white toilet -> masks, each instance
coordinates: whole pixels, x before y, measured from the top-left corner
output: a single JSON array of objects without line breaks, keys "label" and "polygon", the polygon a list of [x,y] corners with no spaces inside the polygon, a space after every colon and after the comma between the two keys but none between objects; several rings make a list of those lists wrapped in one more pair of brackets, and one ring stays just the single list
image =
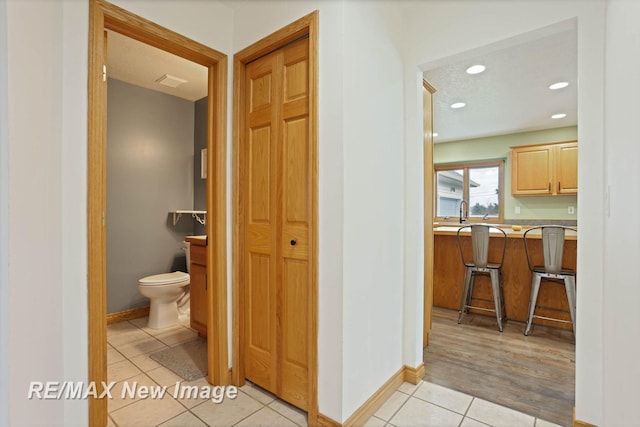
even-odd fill
[{"label": "white toilet", "polygon": [[[149,328],[157,329],[170,327],[178,324],[179,320],[178,305],[178,300],[183,300],[186,292],[186,288],[190,283],[190,274],[179,271],[175,272],[160,274],[145,277],[139,280],[138,284],[140,293],[144,296],[150,299],[150,308],[148,324]],[[190,259],[189,252],[189,243],[185,242],[186,246],[187,262],[187,270],[189,270]]]}]

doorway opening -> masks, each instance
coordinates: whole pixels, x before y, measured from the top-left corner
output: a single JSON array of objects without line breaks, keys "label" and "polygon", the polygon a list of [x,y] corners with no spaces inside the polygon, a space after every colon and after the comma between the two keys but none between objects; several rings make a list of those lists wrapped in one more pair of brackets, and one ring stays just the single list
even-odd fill
[{"label": "doorway opening", "polygon": [[[455,233],[462,222],[492,222],[502,228],[511,230],[512,225],[527,227],[542,223],[576,225],[576,215],[566,206],[576,206],[576,195],[551,191],[544,197],[520,197],[511,190],[511,147],[572,141],[577,138],[577,30],[575,20],[570,20],[472,51],[435,61],[423,68],[425,80],[437,90],[433,95],[433,127],[429,129],[426,113],[430,106],[425,100],[425,196],[425,292],[424,345],[425,379],[560,424],[570,424],[574,404],[575,346],[572,330],[565,325],[541,320],[535,326],[536,332],[525,338],[524,331],[531,278],[524,252],[523,239],[508,239],[507,256],[511,261],[505,268],[505,297],[508,321],[504,333],[499,334],[494,313],[471,312],[457,325],[463,269]],[[569,314],[564,288],[553,288],[539,308],[554,318],[568,318]],[[575,270],[577,241],[567,241],[564,260]],[[483,283],[476,287],[475,298],[479,300],[491,298],[490,288]],[[465,355],[467,361],[453,369],[454,358],[449,351]],[[504,163],[504,173],[488,171],[487,163]],[[557,91],[549,86],[563,81],[570,83]],[[525,386],[504,394],[515,383]],[[550,117],[561,112],[567,114],[558,120]],[[500,390],[503,397],[490,393],[490,389]],[[438,362],[448,358],[448,369]],[[468,208],[462,213],[466,201]]]},{"label": "doorway opening", "polygon": [[[222,386],[229,383],[226,298],[226,122],[227,57],[223,54],[102,0],[92,0],[90,3],[88,137],[88,256],[89,340],[89,381],[101,384],[107,380],[106,351],[106,273],[107,269],[106,244],[106,175],[107,81],[106,58],[108,38],[105,31],[110,31],[201,65],[207,68],[207,155],[206,165],[210,175],[206,182],[206,234],[209,249],[206,256],[207,272],[206,283],[209,289],[207,301],[207,350],[208,382]],[[107,399],[92,398],[89,403],[89,424],[93,426],[105,425],[107,420]]]}]

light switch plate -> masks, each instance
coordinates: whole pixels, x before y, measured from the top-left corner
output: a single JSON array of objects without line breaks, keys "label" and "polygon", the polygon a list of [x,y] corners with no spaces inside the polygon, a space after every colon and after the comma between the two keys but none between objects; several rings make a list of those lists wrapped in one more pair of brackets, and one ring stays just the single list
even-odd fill
[{"label": "light switch plate", "polygon": [[517,206],[515,208],[515,214],[520,214],[520,208],[521,207]]}]

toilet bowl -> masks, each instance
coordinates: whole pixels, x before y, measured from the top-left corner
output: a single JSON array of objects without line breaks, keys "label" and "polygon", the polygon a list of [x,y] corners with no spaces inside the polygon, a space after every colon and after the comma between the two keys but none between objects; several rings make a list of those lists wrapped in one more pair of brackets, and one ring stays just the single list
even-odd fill
[{"label": "toilet bowl", "polygon": [[[148,276],[138,280],[138,285],[140,294],[150,299],[150,309],[149,314],[148,327],[155,329],[165,328],[176,325],[179,321],[178,300],[182,301],[187,291],[187,287],[190,283],[190,274],[179,271],[170,273],[166,273]],[[188,245],[186,249],[188,255]]]}]

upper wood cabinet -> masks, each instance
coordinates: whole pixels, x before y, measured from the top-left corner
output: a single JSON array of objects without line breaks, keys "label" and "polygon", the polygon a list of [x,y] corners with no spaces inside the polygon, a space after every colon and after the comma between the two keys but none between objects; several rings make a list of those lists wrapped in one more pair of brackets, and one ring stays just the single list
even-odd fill
[{"label": "upper wood cabinet", "polygon": [[578,161],[577,152],[578,147],[577,140],[559,143],[511,147],[512,161],[511,191],[513,196],[534,195],[577,195],[577,165]]}]

